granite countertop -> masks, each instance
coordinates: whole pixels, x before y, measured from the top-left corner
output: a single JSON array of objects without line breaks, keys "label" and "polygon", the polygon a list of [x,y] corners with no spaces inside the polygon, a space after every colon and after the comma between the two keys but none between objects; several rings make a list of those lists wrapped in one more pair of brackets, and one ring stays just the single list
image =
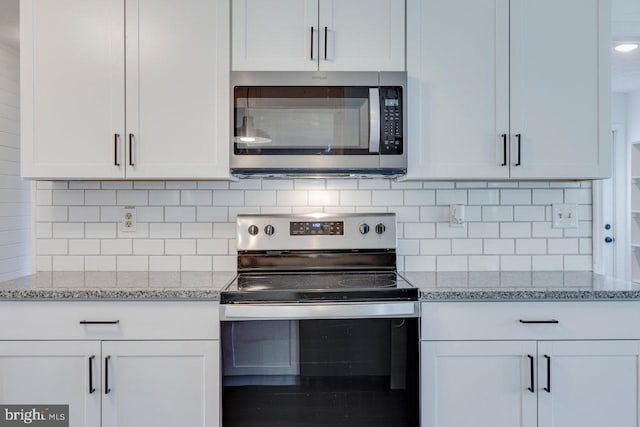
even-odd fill
[{"label": "granite countertop", "polygon": [[443,272],[439,273],[403,272],[402,275],[411,283],[420,288],[422,301],[499,301],[566,300],[617,300],[640,299],[640,284],[608,278],[589,272]]},{"label": "granite countertop", "polygon": [[[208,300],[219,301],[220,290],[235,277],[236,272],[42,272],[29,276],[0,283],[0,300]],[[402,276],[420,289],[421,301],[502,301],[563,300],[617,300],[640,299],[640,284],[610,279],[588,272],[400,272]]]},{"label": "granite countertop", "polygon": [[0,300],[170,300],[219,300],[220,290],[235,277],[236,272],[42,272],[29,276],[0,283]]}]

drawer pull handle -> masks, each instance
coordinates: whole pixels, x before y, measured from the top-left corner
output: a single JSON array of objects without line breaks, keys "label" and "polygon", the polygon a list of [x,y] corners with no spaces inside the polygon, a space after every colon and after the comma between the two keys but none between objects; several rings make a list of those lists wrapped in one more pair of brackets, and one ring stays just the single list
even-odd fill
[{"label": "drawer pull handle", "polygon": [[551,360],[550,356],[546,355],[542,356],[547,360],[547,387],[542,388],[546,391],[546,392],[551,393]]},{"label": "drawer pull handle", "polygon": [[110,393],[112,391],[109,387],[109,361],[111,358],[111,356],[107,356],[106,358],[105,356],[105,395]]},{"label": "drawer pull handle", "polygon": [[530,387],[527,388],[527,390],[533,393],[535,393],[534,384],[534,358],[531,354],[526,356],[529,358],[530,364]]},{"label": "drawer pull handle", "polygon": [[93,386],[93,362],[95,358],[95,355],[93,355],[89,357],[89,394],[93,394],[96,390]]},{"label": "drawer pull handle", "polygon": [[523,324],[559,324],[559,321],[554,319],[548,320],[526,320],[520,319],[519,322]]},{"label": "drawer pull handle", "polygon": [[81,320],[80,323],[82,325],[112,325],[119,324],[119,320],[109,321],[93,321]]}]

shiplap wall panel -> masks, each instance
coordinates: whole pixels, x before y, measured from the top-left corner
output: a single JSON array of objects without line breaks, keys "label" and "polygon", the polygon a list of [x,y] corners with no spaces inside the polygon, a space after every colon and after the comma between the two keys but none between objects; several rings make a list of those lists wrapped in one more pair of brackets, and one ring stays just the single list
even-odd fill
[{"label": "shiplap wall panel", "polygon": [[0,44],[0,280],[6,280],[25,275],[30,273],[30,195],[29,184],[20,179],[20,151],[19,60],[18,52],[7,46]]}]

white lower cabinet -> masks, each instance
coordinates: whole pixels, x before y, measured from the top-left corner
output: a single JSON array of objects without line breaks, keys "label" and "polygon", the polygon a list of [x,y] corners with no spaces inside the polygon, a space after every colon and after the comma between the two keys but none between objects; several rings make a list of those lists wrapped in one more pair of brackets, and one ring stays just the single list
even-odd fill
[{"label": "white lower cabinet", "polygon": [[499,427],[536,427],[536,417],[537,403],[536,394],[529,391],[530,383],[530,360],[527,355],[535,356],[537,343],[524,341],[486,342],[425,342],[421,344],[422,358],[421,378],[422,388],[422,426],[427,427],[457,427],[466,426]]},{"label": "white lower cabinet", "polygon": [[[422,309],[421,380],[422,392],[422,427],[458,427],[471,425],[485,427],[601,427],[605,426],[636,427],[640,424],[640,331],[630,321],[640,310],[638,302],[591,302],[479,303],[424,303]],[[627,336],[620,339],[602,339],[601,330],[589,326],[594,317],[614,337]]]},{"label": "white lower cabinet", "polygon": [[[100,341],[2,341],[0,345],[0,404],[44,405],[69,404],[69,427],[91,427],[100,425]],[[92,393],[90,389],[90,383],[95,389]],[[90,362],[92,379],[90,381]]]},{"label": "white lower cabinet", "polygon": [[160,341],[144,342],[111,341],[102,343],[102,362],[104,371],[102,401],[102,427],[137,427],[142,426],[165,427],[213,427],[219,424],[219,347],[217,341],[192,341],[182,342]]},{"label": "white lower cabinet", "polygon": [[0,404],[69,404],[69,427],[218,427],[220,423],[220,366],[218,304],[206,302],[1,302],[0,307],[0,321],[13,327],[0,329]]}]

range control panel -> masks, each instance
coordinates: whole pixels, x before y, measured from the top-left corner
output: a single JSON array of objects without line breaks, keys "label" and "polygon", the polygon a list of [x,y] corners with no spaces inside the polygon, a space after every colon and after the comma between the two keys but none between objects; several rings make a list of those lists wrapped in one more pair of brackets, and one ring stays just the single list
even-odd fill
[{"label": "range control panel", "polygon": [[344,235],[344,221],[295,221],[290,223],[290,235],[294,236],[297,235]]},{"label": "range control panel", "polygon": [[381,131],[380,154],[403,154],[403,128],[402,91],[402,87],[380,87],[381,105]]},{"label": "range control panel", "polygon": [[237,216],[237,247],[239,251],[291,250],[354,249],[396,249],[396,218],[394,213],[348,214],[334,214],[320,213],[301,215],[278,215],[264,214],[252,215],[242,214]]}]

